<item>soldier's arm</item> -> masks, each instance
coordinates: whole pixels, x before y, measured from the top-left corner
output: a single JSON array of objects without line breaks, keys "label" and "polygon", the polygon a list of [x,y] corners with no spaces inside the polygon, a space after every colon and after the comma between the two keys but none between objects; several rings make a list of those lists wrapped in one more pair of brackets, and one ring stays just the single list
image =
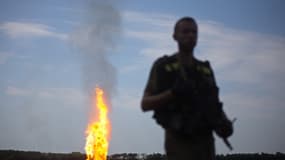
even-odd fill
[{"label": "soldier's arm", "polygon": [[158,60],[157,60],[152,67],[149,77],[141,102],[141,109],[144,111],[148,111],[157,109],[157,108],[165,106],[167,103],[171,101],[174,97],[170,89],[159,93],[157,93],[157,83],[158,83],[157,72],[158,67],[161,60],[162,59]]}]

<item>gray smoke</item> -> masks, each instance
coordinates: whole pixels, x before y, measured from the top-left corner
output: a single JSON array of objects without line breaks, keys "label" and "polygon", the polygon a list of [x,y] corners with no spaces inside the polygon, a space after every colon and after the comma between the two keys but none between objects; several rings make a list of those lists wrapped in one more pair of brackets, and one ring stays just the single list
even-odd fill
[{"label": "gray smoke", "polygon": [[74,46],[79,49],[83,72],[84,87],[89,93],[93,92],[96,85],[106,90],[108,96],[112,96],[116,91],[116,70],[107,58],[111,55],[114,50],[116,45],[116,41],[120,35],[121,30],[120,26],[121,22],[120,14],[111,1],[91,0],[88,6],[85,12],[84,10],[86,21],[71,35],[71,39]]}]

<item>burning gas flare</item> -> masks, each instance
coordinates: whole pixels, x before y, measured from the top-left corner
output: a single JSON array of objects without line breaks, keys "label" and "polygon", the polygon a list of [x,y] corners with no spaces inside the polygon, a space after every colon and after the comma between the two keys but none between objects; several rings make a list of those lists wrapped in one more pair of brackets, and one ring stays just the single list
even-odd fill
[{"label": "burning gas flare", "polygon": [[109,141],[108,143],[111,128],[110,123],[108,117],[108,108],[104,98],[104,94],[103,90],[97,87],[96,86],[95,92],[96,92],[94,101],[96,102],[94,106],[96,111],[95,119],[96,120],[88,124],[88,127],[86,131],[87,136],[86,139],[85,151],[86,153],[86,160],[105,160],[107,159],[108,147]]}]

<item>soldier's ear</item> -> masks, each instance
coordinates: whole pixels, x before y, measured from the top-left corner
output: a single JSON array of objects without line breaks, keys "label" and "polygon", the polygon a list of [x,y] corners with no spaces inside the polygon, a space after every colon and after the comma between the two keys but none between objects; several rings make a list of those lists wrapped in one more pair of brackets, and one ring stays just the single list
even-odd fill
[{"label": "soldier's ear", "polygon": [[175,41],[177,41],[177,37],[175,33],[174,32],[172,36]]}]

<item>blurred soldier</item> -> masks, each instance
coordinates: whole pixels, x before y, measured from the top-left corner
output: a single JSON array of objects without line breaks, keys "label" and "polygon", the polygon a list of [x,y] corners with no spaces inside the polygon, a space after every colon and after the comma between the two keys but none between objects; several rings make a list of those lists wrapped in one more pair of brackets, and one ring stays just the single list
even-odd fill
[{"label": "blurred soldier", "polygon": [[217,135],[226,140],[233,132],[232,122],[228,120],[222,108],[222,104],[219,99],[218,94],[218,88],[216,84],[213,71],[208,61],[203,62],[197,59],[192,55],[197,42],[198,34],[198,26],[194,19],[190,17],[184,17],[177,21],[174,28],[173,38],[178,43],[178,52],[172,55],[159,58],[153,64],[141,103],[142,111],[154,111],[154,118],[158,124],[162,126],[165,130],[165,149],[168,160],[215,160],[215,147],[213,135],[214,130]]}]

